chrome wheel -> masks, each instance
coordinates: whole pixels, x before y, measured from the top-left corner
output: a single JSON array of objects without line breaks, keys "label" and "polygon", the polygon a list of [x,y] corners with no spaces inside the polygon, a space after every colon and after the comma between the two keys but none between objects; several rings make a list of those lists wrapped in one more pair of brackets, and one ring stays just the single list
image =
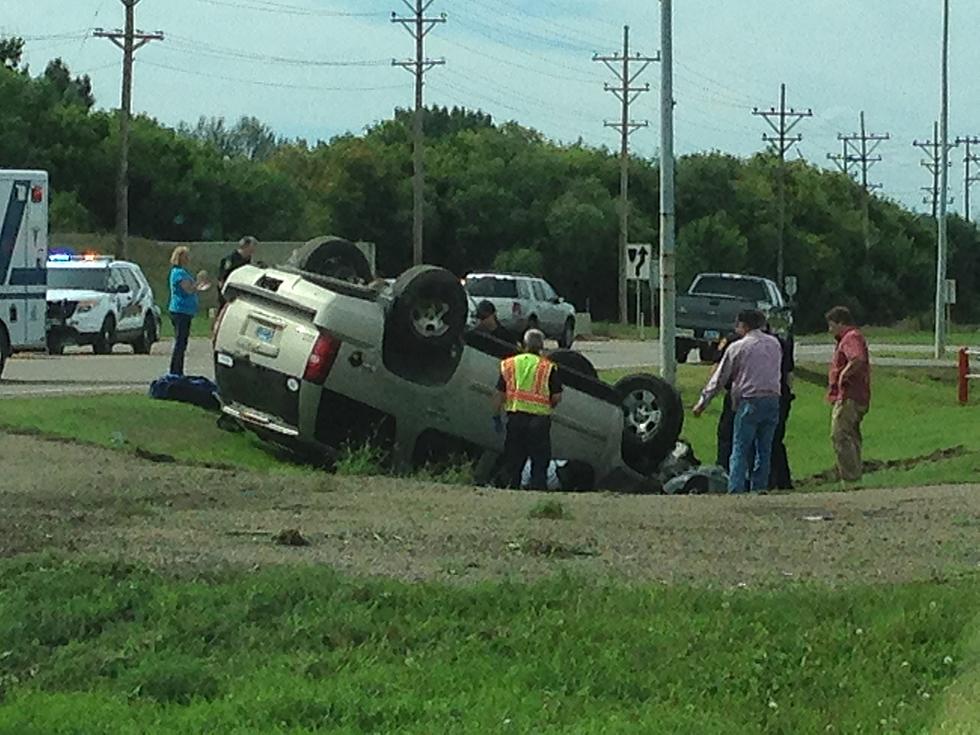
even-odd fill
[{"label": "chrome wheel", "polygon": [[630,392],[623,398],[622,405],[624,413],[626,431],[632,434],[638,443],[646,443],[654,436],[662,418],[661,410],[654,395],[650,390],[638,389]]},{"label": "chrome wheel", "polygon": [[423,301],[414,306],[411,312],[411,322],[415,331],[424,338],[440,338],[450,330],[450,324],[445,320],[450,309],[449,305],[443,302],[429,301]]}]

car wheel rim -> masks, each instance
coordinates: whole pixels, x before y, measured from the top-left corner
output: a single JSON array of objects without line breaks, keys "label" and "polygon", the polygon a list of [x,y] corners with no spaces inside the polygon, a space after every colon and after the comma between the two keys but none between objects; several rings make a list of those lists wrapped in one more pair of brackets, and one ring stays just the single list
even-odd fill
[{"label": "car wheel rim", "polygon": [[449,311],[449,305],[443,302],[434,302],[421,302],[412,309],[412,325],[416,332],[426,338],[438,338],[444,335],[449,331],[450,327],[445,318]]},{"label": "car wheel rim", "polygon": [[639,389],[630,392],[623,400],[623,407],[627,430],[631,433],[642,443],[649,441],[653,436],[661,420],[661,413],[655,397],[651,390]]}]

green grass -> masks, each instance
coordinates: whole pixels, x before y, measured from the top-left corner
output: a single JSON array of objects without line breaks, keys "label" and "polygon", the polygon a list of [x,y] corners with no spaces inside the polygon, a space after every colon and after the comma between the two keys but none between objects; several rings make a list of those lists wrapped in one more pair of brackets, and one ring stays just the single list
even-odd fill
[{"label": "green grass", "polygon": [[[879,368],[874,370],[872,408],[863,423],[865,459],[888,461],[920,457],[937,451],[962,445],[966,453],[943,461],[919,463],[916,467],[887,469],[867,474],[861,484],[867,487],[907,486],[977,481],[980,474],[980,400],[964,407],[957,404],[955,370],[942,368]],[[834,467],[834,457],[829,437],[830,407],[824,400],[825,376],[804,366],[798,370],[794,391],[796,395],[787,430],[787,445],[794,476],[798,479],[807,478]],[[700,420],[686,413],[683,435],[703,462],[713,463],[716,455],[716,430],[722,404],[719,396]],[[711,366],[684,365],[679,368],[679,385],[685,406],[693,406],[711,371]],[[603,377],[611,381],[638,370],[604,371]],[[833,489],[834,484],[818,483],[805,489]]]},{"label": "green grass", "polygon": [[[934,335],[932,331],[912,329],[901,326],[862,326],[861,330],[869,342],[880,344],[919,345],[930,345],[934,343]],[[947,341],[951,349],[963,346],[975,346],[980,345],[980,325],[952,325]],[[802,344],[829,344],[833,342],[833,338],[828,334],[824,332],[801,336],[798,341]]]},{"label": "green grass", "polygon": [[532,519],[562,520],[571,518],[571,513],[561,502],[553,499],[538,501],[528,512],[528,517]]},{"label": "green grass", "polygon": [[[722,590],[601,585],[559,577],[533,585],[497,583],[468,588],[349,579],[323,567],[285,568],[206,579],[176,579],[119,564],[32,558],[0,562],[0,681],[3,687],[0,732],[21,735],[85,735],[264,733],[694,733],[698,734],[924,732],[945,716],[947,690],[970,672],[968,654],[980,593],[976,579],[838,590],[792,586],[774,590]],[[977,714],[975,702],[955,715],[962,721]]]},{"label": "green grass", "polygon": [[266,471],[308,472],[295,464],[276,461],[259,440],[249,433],[229,433],[216,427],[217,415],[186,404],[154,400],[140,395],[93,395],[76,397],[4,399],[0,413],[0,428],[32,432],[127,451],[143,451],[170,456],[181,462],[234,467]]},{"label": "green grass", "polygon": [[[640,331],[636,323],[625,325],[618,322],[600,321],[592,321],[591,336],[602,337],[612,339],[635,340],[641,339]],[[642,331],[642,339],[652,341],[658,339],[659,330],[654,326],[646,325]]]}]

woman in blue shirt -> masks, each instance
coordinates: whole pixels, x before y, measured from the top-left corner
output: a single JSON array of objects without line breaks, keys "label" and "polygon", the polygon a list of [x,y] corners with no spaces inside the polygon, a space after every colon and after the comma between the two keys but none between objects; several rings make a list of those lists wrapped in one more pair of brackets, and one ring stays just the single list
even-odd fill
[{"label": "woman in blue shirt", "polygon": [[206,274],[202,271],[197,277],[193,276],[188,269],[190,257],[189,247],[179,246],[173,250],[170,261],[171,267],[169,278],[170,293],[169,312],[175,331],[175,338],[169,372],[173,375],[183,375],[185,355],[190,334],[191,323],[198,310],[198,293],[209,288],[210,284],[207,280]]}]

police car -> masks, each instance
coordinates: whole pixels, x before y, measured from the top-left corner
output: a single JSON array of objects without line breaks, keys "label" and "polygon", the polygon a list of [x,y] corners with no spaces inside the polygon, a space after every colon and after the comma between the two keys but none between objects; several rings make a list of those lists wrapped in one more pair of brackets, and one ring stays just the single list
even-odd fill
[{"label": "police car", "polygon": [[62,252],[49,255],[47,266],[47,343],[50,354],[61,354],[67,344],[91,345],[96,354],[110,354],[115,344],[131,344],[135,353],[148,355],[160,332],[160,312],[147,279],[138,265],[95,254],[78,255]]}]

